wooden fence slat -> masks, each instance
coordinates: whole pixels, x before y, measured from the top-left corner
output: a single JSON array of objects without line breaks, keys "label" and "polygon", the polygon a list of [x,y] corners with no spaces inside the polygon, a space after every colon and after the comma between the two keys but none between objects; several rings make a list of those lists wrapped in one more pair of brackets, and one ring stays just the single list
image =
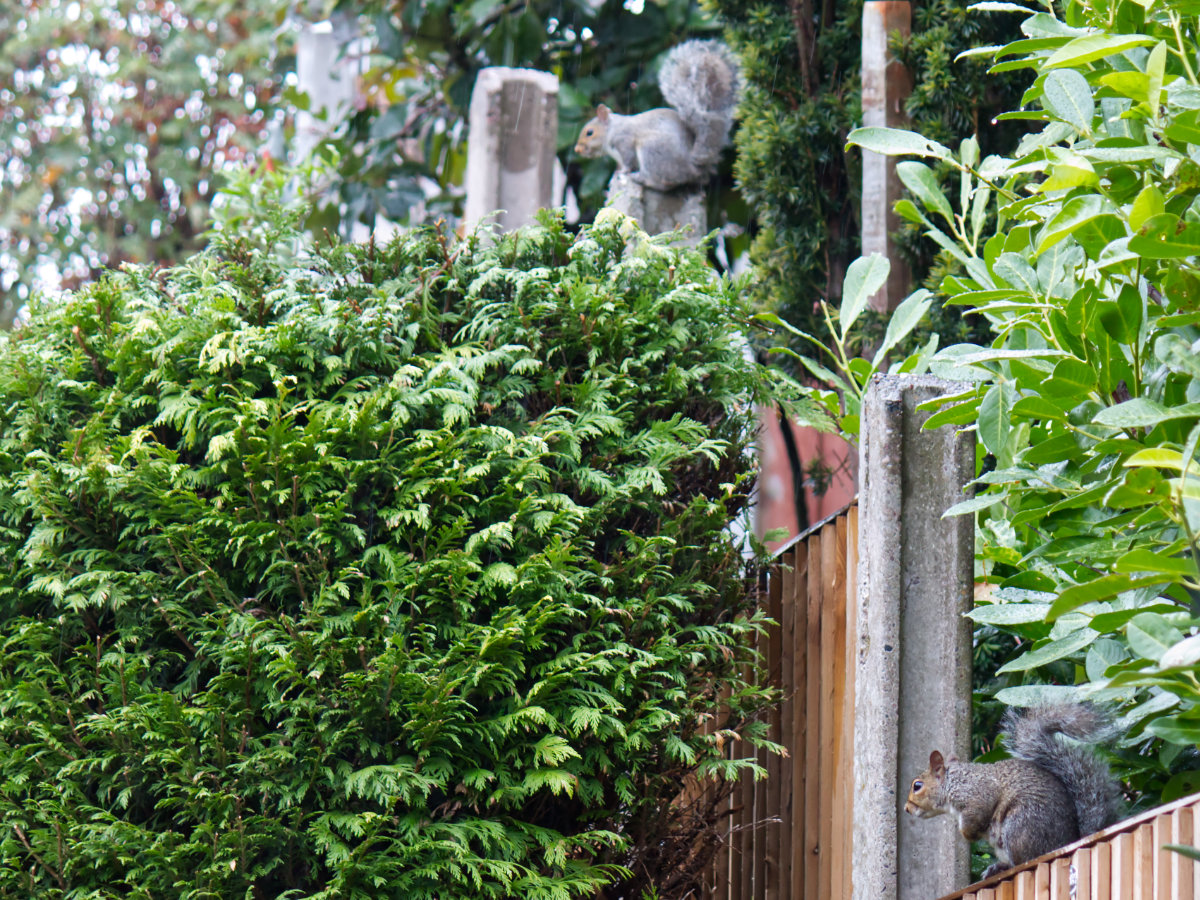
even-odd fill
[{"label": "wooden fence slat", "polygon": [[1034,900],[1035,896],[1035,879],[1033,870],[1027,870],[1018,874],[1016,878],[1016,900]]},{"label": "wooden fence slat", "polygon": [[1070,883],[1070,876],[1071,860],[1066,857],[1054,860],[1050,865],[1050,897],[1054,900],[1071,900]]},{"label": "wooden fence slat", "polygon": [[1133,897],[1137,900],[1155,900],[1153,880],[1155,859],[1154,830],[1153,822],[1148,822],[1134,831],[1133,870]]},{"label": "wooden fence slat", "polygon": [[[1191,843],[1194,847],[1200,839],[1200,803],[1193,806],[1191,811],[1192,817],[1192,833],[1193,839]],[[1200,863],[1193,862],[1191,867],[1193,882],[1193,896],[1200,900]]]},{"label": "wooden fence slat", "polygon": [[805,870],[804,899],[820,898],[819,863],[819,836],[820,814],[818,787],[820,783],[820,700],[821,678],[820,638],[822,625],[821,588],[823,580],[823,555],[821,551],[823,535],[817,533],[810,536],[808,551],[808,569],[806,654],[806,706],[805,713],[807,724],[805,739],[806,748],[804,846]]},{"label": "wooden fence slat", "polygon": [[830,760],[830,776],[827,789],[830,795],[829,840],[830,891],[828,895],[832,900],[842,900],[846,884],[843,878],[848,850],[844,836],[851,821],[850,806],[845,790],[845,730],[847,603],[846,585],[847,573],[847,519],[843,515],[823,529],[834,534],[830,549],[831,565],[824,597],[827,611],[833,611],[832,641],[830,648],[832,675],[827,694],[829,701],[828,717],[832,741]]},{"label": "wooden fence slat", "polygon": [[1002,882],[997,891],[997,900],[1016,900],[1016,881],[1011,879]]},{"label": "wooden fence slat", "polygon": [[1114,878],[1111,856],[1111,845],[1107,842],[1092,846],[1091,869],[1091,880],[1093,887],[1093,895],[1091,900],[1113,900],[1112,889]]},{"label": "wooden fence slat", "polygon": [[1116,836],[1111,843],[1112,884],[1111,889],[1115,900],[1133,900],[1134,895],[1133,850],[1134,834],[1126,833]]},{"label": "wooden fence slat", "polygon": [[795,643],[795,629],[796,549],[792,548],[781,561],[780,582],[780,624],[783,653],[780,659],[780,687],[782,694],[779,741],[789,748],[789,755],[780,759],[780,823],[777,827],[778,839],[777,859],[778,871],[777,877],[778,895],[781,900],[791,900],[792,813],[793,793],[793,765],[790,757],[791,739],[794,733],[795,701],[795,675],[792,659]]},{"label": "wooden fence slat", "polygon": [[[1172,852],[1170,870],[1171,894],[1176,900],[1194,900],[1193,870],[1195,863],[1182,854]],[[1194,809],[1184,808],[1175,811],[1172,817],[1170,839],[1171,844],[1191,846],[1194,844]]]},{"label": "wooden fence slat", "polygon": [[[782,805],[781,779],[784,759],[775,753],[767,753],[765,759],[768,776],[765,782],[760,782],[760,794],[763,798],[763,888],[758,894],[768,900],[780,900],[780,824]],[[780,624],[782,619],[782,584],[780,578],[770,579],[768,586],[767,613],[776,624],[767,632],[767,670],[771,685],[782,691],[783,685],[781,669],[783,631]],[[769,714],[769,739],[778,745],[782,739],[782,707],[776,704]]]},{"label": "wooden fence slat", "polygon": [[[737,889],[737,900],[753,900],[752,888],[753,866],[753,848],[754,782],[751,775],[742,775],[742,782],[739,790],[740,804],[736,845],[737,849],[734,860],[735,864],[738,868]],[[741,744],[739,756],[747,755],[748,748],[747,744]],[[744,677],[748,680],[751,674],[748,668]]]},{"label": "wooden fence slat", "polygon": [[1172,816],[1168,814],[1156,817],[1153,823],[1153,876],[1154,892],[1151,896],[1159,900],[1173,900],[1171,880],[1171,857],[1175,855],[1169,850],[1164,849],[1164,845],[1171,843]]},{"label": "wooden fence slat", "polygon": [[[765,834],[763,829],[765,781],[752,781],[751,803],[749,836],[751,871],[748,897],[757,900],[763,897],[764,840]],[[760,666],[757,674],[758,684],[763,685],[769,678],[769,672],[764,669],[768,654],[768,639],[766,635],[759,634],[757,641]],[[762,749],[756,749],[753,754],[759,767],[765,767],[767,753]]]},{"label": "wooden fence slat", "polygon": [[1080,848],[1071,856],[1071,865],[1076,885],[1075,900],[1090,900],[1091,894],[1091,848]]},{"label": "wooden fence slat", "polygon": [[792,780],[795,794],[792,805],[791,878],[791,889],[793,900],[806,900],[805,888],[807,868],[806,845],[806,784],[808,715],[807,639],[808,620],[809,548],[805,543],[796,546],[794,585],[794,603],[793,682],[795,686],[795,698],[793,707],[792,758]]},{"label": "wooden fence slat", "polygon": [[837,776],[838,729],[837,712],[840,708],[836,659],[840,636],[839,619],[844,620],[844,591],[839,591],[838,554],[841,549],[836,521],[821,529],[821,579],[820,600],[821,616],[820,639],[820,720],[819,809],[818,860],[820,889],[819,898],[833,898],[834,845],[833,834],[835,813],[833,801],[833,790]]},{"label": "wooden fence slat", "polygon": [[[729,874],[730,870],[730,853],[732,816],[731,812],[735,798],[731,795],[725,798],[719,808],[723,814],[719,826],[722,839],[715,851],[711,887],[713,900],[729,900],[730,894]],[[726,711],[730,693],[729,687],[725,686],[720,693],[719,710]],[[723,728],[726,724],[726,716],[723,711],[713,723],[715,728]],[[728,758],[732,750],[727,740],[721,747],[721,752],[724,757]]]},{"label": "wooden fence slat", "polygon": [[842,565],[844,604],[845,612],[840,664],[840,681],[843,687],[838,733],[841,741],[841,750],[837,768],[838,772],[837,787],[839,792],[836,800],[837,808],[844,812],[839,836],[842,864],[840,875],[834,874],[841,887],[843,900],[849,900],[852,896],[853,847],[854,751],[853,731],[855,718],[854,701],[854,650],[856,645],[858,553],[857,549],[858,523],[857,506],[852,506],[847,512],[845,519],[845,536],[839,540],[845,549],[845,558]]},{"label": "wooden fence slat", "polygon": [[1049,900],[1050,896],[1050,867],[1048,863],[1042,863],[1037,866],[1034,872],[1035,891],[1034,896],[1039,900]]}]

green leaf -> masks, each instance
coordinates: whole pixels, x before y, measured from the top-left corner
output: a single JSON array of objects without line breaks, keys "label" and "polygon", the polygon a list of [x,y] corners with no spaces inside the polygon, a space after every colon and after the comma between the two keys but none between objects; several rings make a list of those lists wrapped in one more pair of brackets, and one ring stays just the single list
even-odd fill
[{"label": "green leaf", "polygon": [[[1091,89],[1083,75],[1073,69],[1053,69],[1046,76],[1043,86],[1042,102],[1045,108],[1059,118],[1071,125],[1081,134],[1090,133],[1095,110]],[[1068,49],[1071,43],[1058,52],[1061,53]],[[1053,68],[1048,60],[1047,67]]]},{"label": "green leaf", "polygon": [[1169,212],[1151,217],[1145,222],[1140,232],[1129,239],[1129,247],[1131,251],[1151,259],[1175,259],[1200,255],[1200,224],[1185,224],[1176,216]]},{"label": "green leaf", "polygon": [[[1183,471],[1185,466],[1185,457],[1181,452],[1167,447],[1148,447],[1136,452],[1124,461],[1123,465],[1128,467],[1141,466],[1149,466],[1172,469],[1178,471]],[[1188,465],[1188,469],[1197,469],[1197,464],[1193,459]]]},{"label": "green leaf", "polygon": [[996,699],[1007,706],[1020,707],[1038,706],[1077,702],[1080,698],[1079,687],[1073,686],[1036,684],[1005,688],[996,693]]},{"label": "green leaf", "polygon": [[1045,69],[1075,67],[1138,47],[1154,45],[1157,41],[1144,35],[1132,34],[1091,34],[1070,40],[1043,63]]},{"label": "green leaf", "polygon": [[1172,646],[1182,641],[1183,635],[1160,614],[1152,613],[1141,613],[1133,618],[1126,627],[1126,635],[1131,649],[1141,657],[1157,663]]},{"label": "green leaf", "polygon": [[1119,71],[1103,74],[1099,80],[1100,84],[1121,95],[1143,103],[1147,101],[1149,90],[1149,78],[1145,73],[1137,71]]},{"label": "green leaf", "polygon": [[870,297],[877,293],[886,282],[890,269],[890,263],[881,255],[876,253],[868,257],[858,257],[849,266],[844,280],[842,304],[839,317],[839,325],[843,335],[847,334],[855,321],[866,307]]},{"label": "green leaf", "polygon": [[1184,144],[1200,145],[1200,110],[1188,110],[1178,114],[1165,130],[1163,135],[1169,140]]},{"label": "green leaf", "polygon": [[1160,667],[1164,669],[1193,667],[1200,662],[1200,635],[1192,635],[1181,640],[1165,652],[1159,661]]},{"label": "green leaf", "polygon": [[1030,419],[1066,422],[1068,418],[1067,412],[1043,396],[1033,395],[1020,398],[1014,402],[1011,410],[1012,416]]},{"label": "green leaf", "polygon": [[1061,359],[1056,365],[1050,378],[1044,384],[1044,393],[1050,397],[1084,398],[1097,387],[1097,377],[1094,368],[1086,362],[1072,357]]},{"label": "green leaf", "polygon": [[978,606],[967,613],[968,617],[979,624],[1007,626],[1037,623],[1041,623],[1050,607],[1050,603],[1030,602],[1020,603],[995,603]]},{"label": "green leaf", "polygon": [[1148,80],[1147,103],[1149,113],[1152,118],[1158,118],[1167,53],[1167,44],[1161,40],[1154,47],[1149,54],[1146,65]]},{"label": "green leaf", "polygon": [[925,317],[933,301],[933,295],[925,289],[919,289],[903,300],[892,314],[888,322],[883,341],[873,357],[872,366],[878,369],[885,357],[900,341],[904,340]]},{"label": "green leaf", "polygon": [[1047,615],[1047,620],[1051,621],[1090,602],[1109,599],[1129,590],[1162,582],[1151,579],[1136,579],[1126,574],[1109,574],[1090,581],[1074,585],[1062,591],[1052,605]]},{"label": "green leaf", "polygon": [[[1185,745],[1200,745],[1200,721],[1163,717],[1150,722],[1145,728],[1148,732],[1171,743]],[[1193,848],[1179,848],[1180,851],[1191,850],[1186,855],[1196,859],[1200,859],[1200,852]],[[1172,849],[1179,846],[1175,844]]]},{"label": "green leaf", "polygon": [[1168,333],[1159,336],[1154,345],[1155,356],[1172,371],[1200,380],[1200,341],[1190,343],[1177,333]]},{"label": "green leaf", "polygon": [[1041,288],[1036,273],[1023,256],[1010,252],[1005,252],[998,257],[992,268],[996,276],[1002,279],[1012,287],[1036,297],[1041,296]]},{"label": "green leaf", "polygon": [[1003,501],[1006,492],[997,493],[989,492],[957,503],[951,506],[942,515],[942,519],[960,515],[970,514],[989,507]]},{"label": "green leaf", "polygon": [[1127,509],[1158,504],[1166,500],[1169,495],[1169,487],[1167,483],[1157,471],[1151,468],[1136,468],[1127,470],[1105,495],[1103,501],[1104,505],[1116,509]]},{"label": "green leaf", "polygon": [[1096,682],[1102,682],[1108,669],[1112,666],[1123,662],[1127,656],[1121,643],[1113,639],[1100,638],[1089,649],[1085,659],[1085,668],[1089,681]]},{"label": "green leaf", "polygon": [[1063,207],[1047,224],[1038,243],[1037,252],[1041,253],[1075,232],[1083,226],[1100,216],[1111,214],[1115,209],[1107,199],[1095,194],[1088,194],[1072,198]]},{"label": "green leaf", "polygon": [[1135,199],[1131,208],[1129,218],[1130,227],[1135,231],[1139,230],[1147,221],[1155,216],[1160,215],[1165,211],[1165,201],[1161,191],[1156,185],[1147,185],[1139,193]]},{"label": "green leaf", "polygon": [[997,669],[997,675],[1009,672],[1028,671],[1074,654],[1093,643],[1099,635],[1090,628],[1086,627],[1064,637],[1043,643]]},{"label": "green leaf", "polygon": [[932,170],[923,163],[907,160],[896,163],[896,174],[907,189],[919,199],[926,209],[939,214],[949,225],[954,226],[954,214],[949,202],[946,198]]},{"label": "green leaf", "polygon": [[1015,400],[1014,389],[1006,382],[1001,382],[992,385],[985,394],[979,406],[978,421],[978,433],[981,441],[991,454],[999,456],[1006,445],[1011,426],[1011,410]]},{"label": "green leaf", "polygon": [[1200,417],[1200,403],[1182,404],[1178,406],[1168,407],[1147,398],[1137,397],[1103,410],[1093,417],[1092,421],[1099,424],[1120,428],[1152,427],[1166,421],[1176,419]]},{"label": "green leaf", "polygon": [[914,155],[930,157],[951,162],[957,162],[955,155],[949,148],[915,133],[898,129],[874,126],[853,129],[847,137],[847,146],[859,146],[866,150],[890,156],[903,155]]},{"label": "green leaf", "polygon": [[1196,578],[1198,574],[1194,563],[1190,558],[1166,557],[1152,550],[1141,548],[1136,548],[1119,557],[1115,564],[1116,572],[1150,572],[1163,575],[1173,579],[1189,577]]}]

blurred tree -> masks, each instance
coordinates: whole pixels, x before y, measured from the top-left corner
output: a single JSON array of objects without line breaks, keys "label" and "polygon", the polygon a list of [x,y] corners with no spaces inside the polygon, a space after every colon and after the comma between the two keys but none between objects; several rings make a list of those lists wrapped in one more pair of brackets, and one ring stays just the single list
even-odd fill
[{"label": "blurred tree", "polygon": [[280,68],[287,64],[282,0],[12,0],[0,7],[0,326],[9,325],[32,291],[76,286],[121,261],[175,262],[197,250],[215,188],[214,175],[260,143],[281,91]]}]

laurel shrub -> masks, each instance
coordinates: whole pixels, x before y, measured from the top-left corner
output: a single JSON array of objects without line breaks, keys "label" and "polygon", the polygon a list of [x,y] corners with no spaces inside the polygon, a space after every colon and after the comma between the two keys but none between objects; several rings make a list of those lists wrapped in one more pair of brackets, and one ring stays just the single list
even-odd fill
[{"label": "laurel shrub", "polygon": [[425,229],[389,244],[307,246],[281,215],[274,223],[219,232],[210,249],[173,270],[125,269],[36,314],[28,327],[0,339],[0,821],[0,895],[59,898],[552,898],[636,896],[639,886],[693,877],[685,861],[717,813],[679,798],[692,775],[719,786],[749,766],[763,735],[753,719],[769,696],[752,682],[747,638],[761,626],[742,546],[727,525],[744,511],[752,487],[753,401],[774,402],[785,384],[744,358],[748,314],[699,254],[673,252],[616,218],[572,238],[555,218],[488,246]]}]

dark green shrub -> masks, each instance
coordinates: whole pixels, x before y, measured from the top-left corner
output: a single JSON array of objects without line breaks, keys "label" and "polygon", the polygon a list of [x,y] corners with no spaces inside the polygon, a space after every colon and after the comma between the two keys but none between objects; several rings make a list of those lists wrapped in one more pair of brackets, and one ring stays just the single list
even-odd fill
[{"label": "dark green shrub", "polygon": [[[628,251],[621,222],[570,237],[552,221],[486,249],[419,231],[388,247],[341,246],[305,253],[286,230],[218,234],[213,249],[175,270],[117,272],[0,342],[0,842],[0,895],[16,897],[585,897],[614,880],[632,890],[679,875],[663,855],[704,831],[670,809],[689,772],[737,775],[759,738],[751,718],[767,696],[745,680],[745,638],[759,623],[741,549],[725,527],[747,504],[753,397],[773,402],[767,376],[742,358],[746,315],[701,259],[644,241]],[[725,692],[729,732],[704,734]]]}]

